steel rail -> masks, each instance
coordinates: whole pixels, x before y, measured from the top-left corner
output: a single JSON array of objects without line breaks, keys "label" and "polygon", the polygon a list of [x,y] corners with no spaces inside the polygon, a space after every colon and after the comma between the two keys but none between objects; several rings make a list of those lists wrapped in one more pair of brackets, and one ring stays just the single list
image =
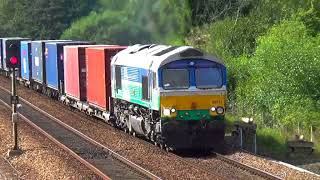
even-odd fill
[{"label": "steel rail", "polygon": [[[15,179],[20,179],[19,173],[17,169],[10,163],[8,159],[0,155],[0,159],[1,159],[9,166],[10,170],[12,173],[11,175],[13,176],[9,178]],[[1,173],[5,173],[6,172],[2,172],[0,171],[1,172],[0,174],[0,179],[5,178],[3,179],[7,178],[9,177],[2,176],[2,175]]]},{"label": "steel rail", "polygon": [[[109,155],[113,157],[117,160],[121,162],[125,165],[142,175],[150,179],[160,179],[159,177],[153,174],[149,171],[136,164],[125,158],[120,155],[112,150],[85,135],[79,131],[64,123],[60,120],[54,117],[48,113],[35,106],[31,103],[24,99],[20,97],[21,101],[35,110],[39,112],[61,126],[92,144],[99,147],[105,152]],[[104,179],[112,179],[109,177],[104,173],[96,167],[91,164],[76,153],[65,145],[60,142],[59,141],[29,119],[23,115],[19,113],[19,115],[22,119],[47,137],[52,141],[69,153],[99,176]],[[1,101],[6,107],[10,108],[10,105],[6,102],[0,99],[0,103]],[[9,93],[10,92],[6,89],[0,86],[0,89],[7,93]]]},{"label": "steel rail", "polygon": [[247,171],[258,176],[262,177],[266,179],[273,180],[281,180],[283,179],[279,177],[267,172],[245,164],[239,162],[227,157],[215,152],[212,152],[215,154],[216,158],[227,163],[239,168]]}]

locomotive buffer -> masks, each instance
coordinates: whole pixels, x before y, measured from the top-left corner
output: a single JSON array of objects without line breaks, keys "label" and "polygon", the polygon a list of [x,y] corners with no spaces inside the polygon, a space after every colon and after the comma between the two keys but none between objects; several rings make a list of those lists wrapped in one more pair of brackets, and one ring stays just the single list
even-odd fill
[{"label": "locomotive buffer", "polygon": [[20,155],[22,152],[19,147],[18,142],[18,121],[17,106],[19,102],[19,99],[17,95],[16,88],[16,72],[19,68],[20,62],[19,45],[19,41],[12,41],[9,45],[6,59],[6,63],[12,74],[12,93],[11,97],[12,113],[12,127],[13,145],[14,143],[13,149],[11,149],[8,153],[9,156],[13,156]]}]

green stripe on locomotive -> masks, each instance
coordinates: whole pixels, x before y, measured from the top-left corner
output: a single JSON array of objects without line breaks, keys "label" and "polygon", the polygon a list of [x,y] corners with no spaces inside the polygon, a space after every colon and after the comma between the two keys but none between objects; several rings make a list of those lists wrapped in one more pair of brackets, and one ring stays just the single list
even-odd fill
[{"label": "green stripe on locomotive", "polygon": [[176,119],[179,120],[187,120],[185,121],[194,120],[204,120],[202,119],[209,120],[222,120],[224,119],[224,115],[219,115],[212,117],[209,112],[208,110],[180,110],[176,112],[178,113],[177,114]]}]

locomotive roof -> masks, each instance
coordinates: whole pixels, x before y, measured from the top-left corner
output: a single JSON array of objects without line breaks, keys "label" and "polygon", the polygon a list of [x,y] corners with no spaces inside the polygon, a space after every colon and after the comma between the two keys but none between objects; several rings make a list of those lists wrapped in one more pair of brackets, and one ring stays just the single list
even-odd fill
[{"label": "locomotive roof", "polygon": [[54,45],[57,44],[69,44],[84,43],[92,43],[89,41],[48,41],[50,42],[46,42],[46,44]]},{"label": "locomotive roof", "polygon": [[224,64],[222,61],[213,56],[211,56],[201,51],[190,46],[175,46],[157,45],[153,44],[149,45],[142,45],[138,44],[138,45],[131,46],[124,50],[118,53],[113,59],[112,63],[116,65],[120,65],[150,69],[156,71],[162,66],[176,60],[185,59],[191,59],[198,58],[205,59],[216,62],[220,64]]},{"label": "locomotive roof", "polygon": [[69,45],[64,47],[67,48],[88,48],[103,47],[115,46],[117,45],[94,45],[96,44],[92,45],[88,44],[90,45]]}]

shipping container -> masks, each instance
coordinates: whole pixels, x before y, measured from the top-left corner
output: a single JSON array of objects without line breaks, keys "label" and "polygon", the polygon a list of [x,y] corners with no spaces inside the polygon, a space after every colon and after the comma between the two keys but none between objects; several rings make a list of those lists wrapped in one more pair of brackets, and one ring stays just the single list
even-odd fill
[{"label": "shipping container", "polygon": [[71,41],[69,42],[49,42],[45,44],[46,49],[45,52],[45,62],[46,72],[45,70],[46,76],[46,83],[47,87],[52,88],[50,89],[56,90],[64,94],[64,46],[73,45],[85,45],[92,44],[91,42],[81,41]]},{"label": "shipping container", "polygon": [[86,80],[86,53],[85,49],[87,48],[100,47],[110,47],[107,45],[80,45],[78,46],[65,46],[64,49],[64,68],[65,92],[66,96],[75,100],[82,101],[87,101],[86,94],[87,85]]},{"label": "shipping container", "polygon": [[3,51],[2,46],[2,38],[0,38],[0,70],[4,69],[3,68],[3,65],[2,60],[3,62],[2,51]]},{"label": "shipping container", "polygon": [[33,81],[42,85],[45,85],[46,81],[46,75],[45,71],[46,69],[44,61],[45,57],[45,43],[48,42],[66,42],[71,40],[40,40],[38,41],[33,41],[31,42],[32,58],[32,72],[31,70],[32,79]]},{"label": "shipping container", "polygon": [[21,55],[21,70],[20,68],[21,77],[23,80],[30,81],[31,77],[31,70],[32,66],[31,55],[31,41],[22,41],[21,43],[21,47],[20,51]]},{"label": "shipping container", "polygon": [[[3,38],[2,41],[2,69],[5,71],[9,71],[9,70],[6,63],[6,58],[7,52],[9,48],[9,47],[11,44],[15,44],[18,48],[20,52],[20,47],[21,41],[31,40],[27,38],[13,37],[11,38]],[[19,70],[17,76],[17,77],[21,77],[20,74],[20,70]],[[21,59],[20,54],[19,52],[18,55],[18,59]],[[18,69],[20,69],[20,65],[19,67]]]},{"label": "shipping container", "polygon": [[126,48],[122,46],[110,46],[112,47],[100,48],[86,48],[86,60],[87,82],[87,102],[92,106],[101,110],[105,111],[109,111],[109,99],[111,96],[111,73],[110,66],[112,57],[116,55],[120,51]]}]

